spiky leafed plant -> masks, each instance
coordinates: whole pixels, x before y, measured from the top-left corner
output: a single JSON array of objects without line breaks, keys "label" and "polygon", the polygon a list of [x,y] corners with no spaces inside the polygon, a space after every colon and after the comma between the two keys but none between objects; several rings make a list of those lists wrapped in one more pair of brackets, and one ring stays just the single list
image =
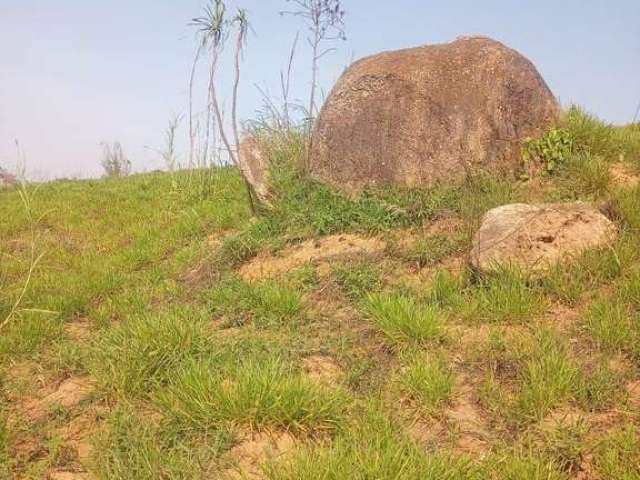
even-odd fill
[{"label": "spiky leafed plant", "polygon": [[[309,143],[311,138],[311,129],[316,112],[316,98],[318,86],[319,62],[328,53],[336,49],[332,47],[323,49],[323,44],[328,41],[335,40],[346,40],[344,25],[345,12],[342,8],[340,0],[285,0],[296,5],[298,9],[281,12],[281,14],[297,16],[304,20],[309,30],[308,42],[312,50],[311,83],[308,110],[308,125]],[[307,164],[304,168],[308,168],[309,156],[307,154]]]},{"label": "spiky leafed plant", "polygon": [[[210,65],[208,89],[208,95],[210,102],[209,112],[213,111],[220,136],[231,161],[236,167],[240,167],[239,158],[239,132],[237,118],[238,89],[240,78],[240,60],[247,36],[249,25],[246,11],[240,9],[236,15],[229,21],[226,17],[226,7],[223,0],[212,0],[211,4],[205,7],[203,16],[193,19],[191,24],[197,28],[200,40],[196,57],[196,63],[203,52],[209,50],[210,54]],[[227,39],[233,26],[237,27],[237,37],[235,55],[235,73],[232,98],[231,116],[235,148],[232,147],[225,129],[222,111],[217,95],[216,78],[220,57]],[[256,214],[251,187],[244,175],[243,176],[250,208],[252,215]],[[207,139],[209,132],[209,117],[208,115],[207,128]],[[208,147],[208,139],[205,146],[205,152]]]}]

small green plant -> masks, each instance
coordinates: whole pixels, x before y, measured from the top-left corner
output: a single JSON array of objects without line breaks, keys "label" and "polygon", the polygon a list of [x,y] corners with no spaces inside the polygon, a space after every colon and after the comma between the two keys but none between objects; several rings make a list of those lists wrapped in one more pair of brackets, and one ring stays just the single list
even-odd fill
[{"label": "small green plant", "polygon": [[573,147],[573,142],[568,131],[560,128],[554,128],[538,139],[529,138],[525,140],[523,152],[523,158],[525,163],[536,162],[542,163],[546,172],[552,174],[570,158]]},{"label": "small green plant", "polygon": [[397,294],[369,294],[365,301],[365,311],[368,316],[389,339],[395,343],[433,341],[438,341],[443,339],[445,333],[441,311],[436,306],[419,304],[412,298]]}]

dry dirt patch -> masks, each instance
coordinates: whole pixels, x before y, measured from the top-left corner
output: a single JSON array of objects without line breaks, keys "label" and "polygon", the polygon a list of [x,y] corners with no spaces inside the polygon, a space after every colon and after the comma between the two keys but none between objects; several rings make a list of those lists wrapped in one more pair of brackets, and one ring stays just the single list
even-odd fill
[{"label": "dry dirt patch", "polygon": [[303,366],[304,370],[310,378],[318,383],[326,385],[334,385],[340,382],[343,375],[342,369],[332,357],[325,355],[313,355],[303,359]]},{"label": "dry dirt patch", "polygon": [[294,436],[287,432],[272,433],[265,432],[261,433],[252,433],[246,434],[244,438],[239,444],[229,451],[228,456],[229,462],[232,466],[223,471],[223,477],[232,480],[260,480],[265,478],[263,473],[262,466],[266,461],[278,459],[292,451],[296,445],[296,440]]},{"label": "dry dirt patch", "polygon": [[76,407],[93,392],[94,383],[91,379],[83,377],[70,377],[62,382],[55,391],[47,395],[40,399],[30,401],[25,404],[25,411],[31,420],[36,421],[43,419],[48,413],[52,407],[58,405],[68,409]]},{"label": "dry dirt patch", "polygon": [[241,267],[240,274],[247,281],[276,277],[289,272],[306,264],[327,261],[334,258],[367,255],[374,255],[382,253],[386,247],[386,243],[380,239],[364,237],[352,234],[330,236],[317,240],[308,240],[296,246],[285,249],[277,256],[266,254],[259,255],[251,261]]},{"label": "dry dirt patch", "polygon": [[624,188],[636,188],[640,183],[640,177],[634,173],[630,167],[622,163],[616,163],[611,165],[609,172],[612,186]]}]

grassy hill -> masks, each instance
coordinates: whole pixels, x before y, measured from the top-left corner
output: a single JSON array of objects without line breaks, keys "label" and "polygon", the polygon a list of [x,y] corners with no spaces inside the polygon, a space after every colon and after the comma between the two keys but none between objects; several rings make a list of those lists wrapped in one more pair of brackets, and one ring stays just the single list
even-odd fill
[{"label": "grassy hill", "polygon": [[[275,208],[253,219],[245,202],[242,180],[234,169],[151,174],[92,181],[64,181],[0,191],[0,478],[198,479],[203,478],[340,479],[499,479],[640,478],[640,186],[640,132],[637,127],[612,128],[576,110],[569,113],[563,130],[573,143],[571,154],[537,178],[518,181],[477,172],[460,184],[413,191],[371,191],[354,200],[300,177],[288,164],[300,153],[300,140],[269,140],[270,156],[277,166]],[[596,203],[620,227],[616,244],[571,260],[538,280],[509,269],[487,277],[470,272],[466,261],[473,233],[487,209],[510,202],[568,201],[578,199]]]}]

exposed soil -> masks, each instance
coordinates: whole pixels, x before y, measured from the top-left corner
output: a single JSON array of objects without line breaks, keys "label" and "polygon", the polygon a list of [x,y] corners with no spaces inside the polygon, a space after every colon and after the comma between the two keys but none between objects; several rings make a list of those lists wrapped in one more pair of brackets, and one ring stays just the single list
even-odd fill
[{"label": "exposed soil", "polygon": [[58,386],[56,390],[40,399],[27,402],[24,407],[29,418],[33,421],[43,420],[54,406],[60,406],[66,409],[70,409],[77,406],[90,395],[93,390],[93,383],[90,379],[83,377],[72,377],[65,380]]},{"label": "exposed soil", "polygon": [[231,466],[223,471],[223,478],[231,480],[261,480],[265,478],[262,467],[266,461],[280,459],[296,447],[297,442],[294,436],[287,432],[264,432],[262,433],[247,433],[240,443],[230,450],[227,455],[228,462]]},{"label": "exposed soil", "polygon": [[337,363],[334,358],[326,355],[312,355],[314,356],[306,357],[303,361],[303,366],[304,370],[311,379],[319,383],[327,385],[334,385],[340,382],[340,381],[343,376],[343,372],[341,368]]},{"label": "exposed soil", "polygon": [[378,238],[369,238],[351,234],[344,234],[325,237],[317,240],[306,241],[294,247],[287,248],[277,256],[265,253],[259,255],[251,261],[241,267],[240,274],[244,279],[249,281],[277,277],[310,263],[316,263],[325,262],[340,257],[351,257],[363,255],[370,256],[380,254],[384,251],[386,243]]},{"label": "exposed soil", "polygon": [[627,165],[623,163],[616,163],[611,165],[609,171],[610,175],[610,179],[612,186],[623,188],[629,188],[629,189],[637,187],[640,183],[640,177]]}]

